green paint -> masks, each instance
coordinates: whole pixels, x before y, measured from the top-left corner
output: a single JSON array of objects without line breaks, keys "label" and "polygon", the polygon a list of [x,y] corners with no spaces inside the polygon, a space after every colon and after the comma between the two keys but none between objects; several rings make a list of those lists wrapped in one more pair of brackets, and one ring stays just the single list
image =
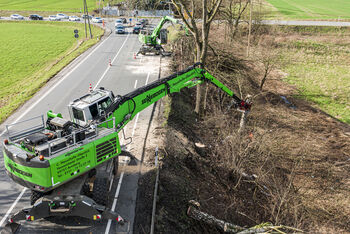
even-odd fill
[{"label": "green paint", "polygon": [[41,186],[46,187],[46,188],[51,187],[51,175],[50,168],[34,168],[21,165],[16,163],[9,158],[8,157],[4,151],[3,151],[5,167],[7,171],[24,180]]}]

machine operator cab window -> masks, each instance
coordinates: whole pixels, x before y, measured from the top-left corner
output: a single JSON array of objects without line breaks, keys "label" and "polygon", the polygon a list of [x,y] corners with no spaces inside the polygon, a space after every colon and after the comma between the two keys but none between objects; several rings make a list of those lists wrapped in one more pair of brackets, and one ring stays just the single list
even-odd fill
[{"label": "machine operator cab window", "polygon": [[113,93],[104,89],[100,88],[100,89],[95,90],[88,94],[72,102],[69,106],[69,110],[71,117],[72,121],[83,127],[89,125],[92,121],[100,118],[105,115],[105,111],[111,104],[114,97]]}]

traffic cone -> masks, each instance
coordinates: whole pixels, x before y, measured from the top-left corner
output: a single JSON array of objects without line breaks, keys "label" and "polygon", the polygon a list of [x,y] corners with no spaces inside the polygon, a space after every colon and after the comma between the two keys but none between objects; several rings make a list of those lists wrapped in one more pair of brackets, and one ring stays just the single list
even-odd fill
[{"label": "traffic cone", "polygon": [[92,89],[92,84],[90,82],[89,87],[89,92],[90,92],[94,91]]},{"label": "traffic cone", "polygon": [[111,59],[109,59],[109,66],[112,66],[111,61]]},{"label": "traffic cone", "polygon": [[134,59],[138,59],[136,57],[136,53],[134,53]]}]

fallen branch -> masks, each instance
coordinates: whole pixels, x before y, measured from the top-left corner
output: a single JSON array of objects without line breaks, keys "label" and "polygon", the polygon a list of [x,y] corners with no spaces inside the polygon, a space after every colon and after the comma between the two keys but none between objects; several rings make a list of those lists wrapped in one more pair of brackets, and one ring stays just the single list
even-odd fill
[{"label": "fallen branch", "polygon": [[264,233],[268,232],[271,233],[286,233],[281,230],[289,230],[294,232],[303,233],[303,231],[295,228],[281,225],[275,226],[270,223],[263,223],[256,226],[250,228],[246,228],[218,219],[211,215],[201,211],[197,209],[200,205],[198,202],[191,200],[190,205],[187,211],[188,216],[198,221],[203,222],[209,225],[219,228],[225,232],[241,234],[245,234]]}]

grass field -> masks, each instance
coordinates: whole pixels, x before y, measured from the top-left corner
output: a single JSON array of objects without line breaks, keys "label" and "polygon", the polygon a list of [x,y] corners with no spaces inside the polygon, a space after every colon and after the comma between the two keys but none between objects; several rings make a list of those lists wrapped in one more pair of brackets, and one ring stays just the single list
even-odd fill
[{"label": "grass field", "polygon": [[282,70],[288,74],[286,80],[296,86],[299,92],[298,96],[314,102],[318,106],[324,111],[342,121],[350,124],[350,44],[348,40],[350,33],[350,29],[340,29],[317,27],[321,31],[317,34],[312,28],[294,27],[299,29],[298,35],[283,38],[284,42],[279,44],[280,52],[284,56],[284,61],[281,66]]},{"label": "grass field", "polygon": [[[13,11],[48,11],[59,12],[57,11],[64,12],[81,12],[83,8],[83,0],[37,0],[33,1],[21,0],[0,0],[0,10]],[[99,7],[98,6],[99,0],[87,0],[88,7],[89,11]],[[107,0],[103,1],[102,0],[100,4],[107,3]],[[121,0],[108,1],[111,2],[120,2]]]},{"label": "grass field", "polygon": [[90,47],[98,41],[97,37],[103,33],[102,29],[93,26],[93,35],[95,35],[95,39],[85,41],[77,48],[77,41],[73,35],[73,30],[77,29],[83,34],[83,24],[76,24],[65,22],[0,22],[0,32],[1,30],[0,44],[0,123],[17,108],[27,100],[42,86],[53,76],[77,56]]},{"label": "grass field", "polygon": [[269,3],[275,7],[279,11],[277,12],[271,13],[276,16],[280,16],[286,19],[324,19],[343,20],[350,19],[350,0],[288,0],[265,0]]}]

